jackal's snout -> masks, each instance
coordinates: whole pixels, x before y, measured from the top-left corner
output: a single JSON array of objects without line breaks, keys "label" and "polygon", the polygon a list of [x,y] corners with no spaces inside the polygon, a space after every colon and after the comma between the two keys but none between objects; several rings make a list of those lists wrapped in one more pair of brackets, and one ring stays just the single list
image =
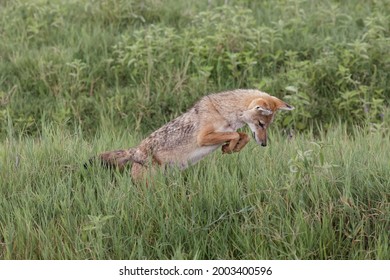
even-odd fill
[{"label": "jackal's snout", "polygon": [[256,142],[263,147],[266,147],[267,145],[267,135],[265,130],[260,130],[260,129],[256,131],[252,131],[252,135]]}]

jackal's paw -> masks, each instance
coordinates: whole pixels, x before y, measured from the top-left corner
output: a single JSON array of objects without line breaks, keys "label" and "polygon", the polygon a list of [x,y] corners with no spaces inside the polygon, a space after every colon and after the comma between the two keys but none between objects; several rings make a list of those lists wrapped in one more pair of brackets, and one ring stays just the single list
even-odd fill
[{"label": "jackal's paw", "polygon": [[234,148],[233,150],[234,152],[238,152],[250,141],[250,137],[245,133],[239,132],[240,136],[239,142],[237,144]]},{"label": "jackal's paw", "polygon": [[222,152],[223,154],[228,153],[228,154],[236,152],[238,152],[248,143],[250,139],[248,135],[244,133],[240,132],[238,132],[240,136],[239,140],[237,141],[233,147],[232,149],[231,146],[231,141],[228,142],[222,146]]},{"label": "jackal's paw", "polygon": [[222,146],[222,153],[224,154],[228,153],[227,154],[233,153],[233,149],[232,151],[229,147],[229,142],[225,144]]}]

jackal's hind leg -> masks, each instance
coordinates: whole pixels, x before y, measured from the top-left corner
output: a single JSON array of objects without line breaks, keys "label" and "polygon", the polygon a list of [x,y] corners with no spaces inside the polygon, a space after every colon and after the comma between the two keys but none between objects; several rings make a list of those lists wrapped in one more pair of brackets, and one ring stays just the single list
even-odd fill
[{"label": "jackal's hind leg", "polygon": [[157,170],[156,169],[159,165],[157,164],[143,165],[139,163],[134,162],[131,169],[131,176],[134,183],[137,184],[144,182],[147,186],[149,186],[151,181],[152,181],[153,176]]},{"label": "jackal's hind leg", "polygon": [[240,137],[238,140],[234,139],[227,143],[222,146],[222,151],[224,154],[227,153],[239,152],[245,145],[249,142],[250,138],[247,134],[240,132],[237,133],[241,136]]}]

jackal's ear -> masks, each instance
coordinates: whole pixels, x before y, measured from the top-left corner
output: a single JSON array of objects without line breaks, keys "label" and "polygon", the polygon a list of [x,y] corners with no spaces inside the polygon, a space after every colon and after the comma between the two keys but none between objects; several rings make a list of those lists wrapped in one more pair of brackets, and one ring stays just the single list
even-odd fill
[{"label": "jackal's ear", "polygon": [[273,114],[273,113],[272,109],[268,109],[270,108],[270,105],[268,101],[263,98],[257,98],[251,102],[248,108],[248,109],[257,111],[258,112],[262,115],[269,115]]},{"label": "jackal's ear", "polygon": [[276,106],[276,110],[285,110],[290,111],[294,109],[294,107],[279,99],[275,97],[273,97],[275,101]]}]

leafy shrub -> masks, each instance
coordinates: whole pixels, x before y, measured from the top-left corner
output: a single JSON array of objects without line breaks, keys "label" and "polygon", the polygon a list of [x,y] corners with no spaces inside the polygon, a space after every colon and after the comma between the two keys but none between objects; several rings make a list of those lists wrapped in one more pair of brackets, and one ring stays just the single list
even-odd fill
[{"label": "leafy shrub", "polygon": [[187,4],[183,1],[115,1],[111,0],[55,1],[36,1],[4,1],[0,14],[0,29],[3,39],[0,43],[0,126],[4,137],[8,121],[12,121],[15,132],[33,134],[39,132],[41,121],[52,121],[69,126],[79,125],[86,131],[93,133],[105,121],[117,126],[132,127],[147,132],[184,111],[200,96],[212,92],[235,88],[258,88],[287,100],[298,109],[280,119],[280,125],[300,130],[308,129],[316,122],[325,127],[338,120],[352,124],[383,123],[389,105],[390,53],[390,6],[384,1],[367,2],[343,1],[314,2],[310,1],[259,1],[229,1],[229,5],[221,5],[225,1],[213,1]]}]

